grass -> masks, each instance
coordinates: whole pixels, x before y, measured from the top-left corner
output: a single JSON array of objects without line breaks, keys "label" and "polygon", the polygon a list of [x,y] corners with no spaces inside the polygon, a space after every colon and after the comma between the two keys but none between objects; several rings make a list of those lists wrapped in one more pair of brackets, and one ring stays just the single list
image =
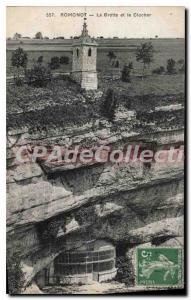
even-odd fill
[{"label": "grass", "polygon": [[25,127],[33,128],[33,130],[47,130],[47,127],[60,127],[64,128],[72,124],[75,125],[82,125],[85,123],[95,120],[98,116],[100,108],[100,100],[94,102],[90,101],[81,93],[78,85],[67,81],[68,80],[54,80],[45,87],[43,88],[38,88],[30,87],[25,84],[20,87],[8,86],[7,91],[7,124],[8,128],[14,128]]},{"label": "grass", "polygon": [[[142,67],[141,64],[136,62],[136,58],[135,53],[137,45],[138,46],[143,42],[150,41],[153,43],[154,51],[154,60],[152,64],[151,68],[154,69],[161,66],[166,66],[167,59],[172,58],[176,61],[184,58],[184,39],[155,39],[151,40],[143,39],[122,39],[116,40],[105,40],[99,41],[101,47],[98,47],[97,64],[97,70],[102,72],[108,69],[111,65],[107,55],[109,50],[113,50],[117,57],[117,60],[119,60],[120,68],[125,64],[132,60],[134,68],[139,74]],[[49,45],[47,44],[43,46],[39,45],[17,45],[13,47],[8,47],[7,56],[7,74],[10,75],[12,74],[11,63],[11,55],[12,49],[16,48],[19,46],[26,50],[28,54],[28,60],[29,58],[28,67],[30,67],[35,59],[36,61],[38,57],[42,55],[44,58],[44,63],[49,63],[51,56],[68,56],[70,59],[70,64],[61,66],[57,71],[67,72],[71,70],[72,54],[70,47],[65,47],[59,44],[59,45],[54,44]]]},{"label": "grass", "polygon": [[129,96],[144,95],[154,94],[155,95],[160,95],[177,94],[184,93],[184,75],[182,74],[177,74],[175,75],[150,75],[145,77],[143,81],[140,76],[136,76],[132,75],[131,78],[131,82],[129,83],[123,82],[119,79],[120,80],[108,81],[104,81],[101,77],[99,83],[99,87],[105,91],[108,87],[113,88],[117,90],[123,91],[125,93]]},{"label": "grass", "polygon": [[[106,92],[109,87],[114,89],[117,97],[117,105],[123,105],[126,109],[135,110],[140,113],[145,114],[137,116],[142,125],[145,121],[144,118],[150,119],[151,115],[144,115],[150,110],[157,106],[173,104],[174,103],[183,103],[184,99],[184,87],[182,74],[170,76],[166,74],[166,79],[159,75],[152,77],[148,77],[143,80],[137,77],[133,78],[131,83],[125,83],[120,81],[113,81],[109,83],[103,79],[100,82],[100,89],[104,92],[103,96],[92,100],[96,92],[85,93],[81,91],[80,87],[76,84],[67,80],[59,79],[55,79],[43,88],[35,88],[25,84],[19,87],[15,87],[12,85],[7,85],[7,126],[10,128],[16,128],[25,127],[32,128],[33,131],[45,130],[46,131],[50,128],[64,128],[73,125],[82,125],[89,122],[93,122],[100,118],[104,118],[101,110]],[[157,112],[155,117],[156,121],[162,125],[165,124],[165,112],[158,118],[161,112]],[[180,117],[175,115],[175,122],[177,118],[182,122],[182,114]],[[163,81],[161,85],[161,77]]]},{"label": "grass", "polygon": [[[140,76],[142,65],[136,62],[135,50],[138,45],[145,40],[133,39],[135,40],[112,40],[102,41],[102,47],[98,48],[98,53],[97,62],[99,89],[105,93],[109,87],[114,89],[119,100],[118,103],[123,105],[128,109],[134,109],[137,111],[144,111],[160,105],[165,105],[184,101],[184,74],[168,75],[153,75],[151,70],[162,65],[166,66],[167,59],[171,57],[177,61],[184,58],[184,40],[180,39],[176,39],[152,40],[155,51],[154,56],[154,60],[149,70],[147,70],[147,76],[142,80]],[[91,102],[85,93],[81,93],[79,86],[66,80],[58,79],[53,81],[44,88],[36,88],[25,85],[18,87],[7,85],[7,125],[12,128],[25,126],[35,128],[45,128],[48,126],[62,127],[69,126],[73,124],[80,125],[93,121],[102,116],[100,110],[102,105],[103,97]],[[133,61],[134,70],[133,70],[130,83],[126,83],[119,80],[108,80],[103,76],[108,73],[111,65],[107,55],[110,48],[114,51],[120,63],[120,67],[129,61]],[[58,45],[51,45],[51,51],[50,46],[46,45],[41,50],[38,45],[39,50],[31,51],[32,47],[29,44],[27,49],[29,61],[27,66],[30,67],[37,58],[42,55],[44,58],[44,63],[49,62],[52,56],[69,56],[70,60],[70,64],[62,66],[54,72],[71,71],[71,62],[72,54],[66,47],[61,51],[56,50]],[[11,59],[11,51],[7,51],[7,75],[12,74],[10,63]],[[27,45],[22,44],[23,48]],[[47,50],[43,50],[46,46]]]}]

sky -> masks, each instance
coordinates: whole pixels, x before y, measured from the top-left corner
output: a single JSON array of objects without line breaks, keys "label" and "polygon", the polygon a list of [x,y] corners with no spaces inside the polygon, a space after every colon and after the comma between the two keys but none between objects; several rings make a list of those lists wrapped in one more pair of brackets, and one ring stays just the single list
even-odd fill
[{"label": "sky", "polygon": [[[155,37],[157,34],[159,38],[184,38],[185,32],[185,11],[184,7],[132,7],[82,7],[34,6],[14,6],[16,7],[10,6],[7,9],[7,16],[6,37],[12,37],[17,32],[25,36],[34,37],[35,33],[39,31],[45,36],[51,38],[59,36],[63,36],[68,39],[71,36],[80,35],[83,22],[84,15],[86,12],[89,34],[93,37],[102,36],[106,37],[113,37],[142,38]],[[80,17],[76,15],[80,13]]]}]

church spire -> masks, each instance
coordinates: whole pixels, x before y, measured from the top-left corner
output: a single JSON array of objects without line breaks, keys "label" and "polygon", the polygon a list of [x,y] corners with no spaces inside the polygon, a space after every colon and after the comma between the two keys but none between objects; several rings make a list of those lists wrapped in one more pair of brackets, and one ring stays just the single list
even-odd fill
[{"label": "church spire", "polygon": [[84,37],[89,37],[88,33],[87,24],[86,22],[87,18],[84,18],[84,20],[82,32],[81,36]]}]

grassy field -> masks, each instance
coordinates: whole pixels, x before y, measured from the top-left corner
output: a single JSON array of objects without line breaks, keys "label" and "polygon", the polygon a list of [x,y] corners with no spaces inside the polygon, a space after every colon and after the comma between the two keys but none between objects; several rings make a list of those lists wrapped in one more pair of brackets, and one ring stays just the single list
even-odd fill
[{"label": "grassy field", "polygon": [[[59,126],[63,128],[72,124],[81,125],[90,121],[96,121],[98,117],[102,117],[101,108],[103,104],[105,92],[111,87],[117,93],[118,103],[141,112],[148,109],[152,109],[159,105],[169,105],[172,103],[184,103],[184,74],[178,73],[174,75],[153,75],[151,70],[162,65],[166,68],[166,63],[167,59],[172,58],[177,61],[184,58],[184,40],[178,39],[170,39],[168,40],[152,40],[154,48],[154,60],[143,81],[140,76],[142,68],[141,63],[137,63],[135,54],[136,48],[144,40],[125,40],[125,42],[112,40],[108,42],[104,41],[98,49],[97,67],[98,73],[98,89],[104,92],[104,96],[91,102],[87,96],[81,92],[79,86],[62,78],[54,80],[43,88],[35,88],[25,84],[20,87],[12,85],[7,85],[7,125],[11,128],[15,128],[25,126],[32,128],[36,127],[43,128],[47,126]],[[71,65],[72,53],[69,49],[69,46],[63,47],[63,51],[58,50],[56,44],[44,45],[41,50],[34,50],[34,44],[26,46],[29,60],[28,67],[30,67],[39,56],[43,55],[44,59],[44,63],[48,63],[52,56],[69,56],[70,63],[59,68],[54,72],[67,72],[71,70]],[[132,60],[134,67],[130,83],[123,82],[119,79],[113,80],[106,75],[112,67],[107,54],[112,49],[116,55],[121,67]],[[11,50],[8,46],[7,57],[7,74],[12,75],[11,64]],[[182,120],[182,116],[174,116],[175,120],[179,119]],[[60,42],[58,49],[62,46]],[[165,123],[161,116],[162,123]],[[54,52],[51,47],[55,48]]]},{"label": "grassy field", "polygon": [[[162,66],[166,66],[167,59],[172,58],[177,61],[184,58],[184,39],[154,39],[150,40],[144,39],[119,39],[113,40],[106,39],[99,41],[97,60],[97,70],[101,72],[105,71],[112,66],[109,60],[107,55],[109,50],[113,50],[122,69],[123,65],[131,61],[133,62],[135,73],[140,73],[141,68],[142,68],[141,64],[136,62],[136,57],[135,52],[137,47],[143,42],[149,41],[152,42],[154,49],[154,60],[151,66],[151,70],[162,65]],[[64,65],[55,71],[60,72],[67,72],[71,70],[71,62],[72,58],[71,43],[66,45],[66,40],[63,42],[57,42],[54,40],[46,42],[44,41],[39,43],[30,41],[31,42],[25,42],[22,44],[17,43],[13,44],[9,43],[7,45],[7,75],[12,75],[11,60],[11,56],[13,50],[20,46],[27,51],[28,55],[28,68],[35,62],[39,56],[43,55],[45,63],[48,63],[53,56],[68,56],[70,60],[69,65]]]}]

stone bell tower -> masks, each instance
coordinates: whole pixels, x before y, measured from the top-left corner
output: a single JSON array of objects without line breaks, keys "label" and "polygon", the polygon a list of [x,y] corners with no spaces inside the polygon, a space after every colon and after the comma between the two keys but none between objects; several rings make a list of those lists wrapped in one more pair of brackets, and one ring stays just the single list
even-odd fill
[{"label": "stone bell tower", "polygon": [[87,28],[86,18],[84,18],[83,28],[82,31],[81,35],[78,39],[74,40],[73,46],[73,50],[72,73],[72,78],[81,85],[81,87],[87,90],[93,90],[97,89],[98,82],[97,77],[96,65],[97,61],[97,43],[89,36]]}]

